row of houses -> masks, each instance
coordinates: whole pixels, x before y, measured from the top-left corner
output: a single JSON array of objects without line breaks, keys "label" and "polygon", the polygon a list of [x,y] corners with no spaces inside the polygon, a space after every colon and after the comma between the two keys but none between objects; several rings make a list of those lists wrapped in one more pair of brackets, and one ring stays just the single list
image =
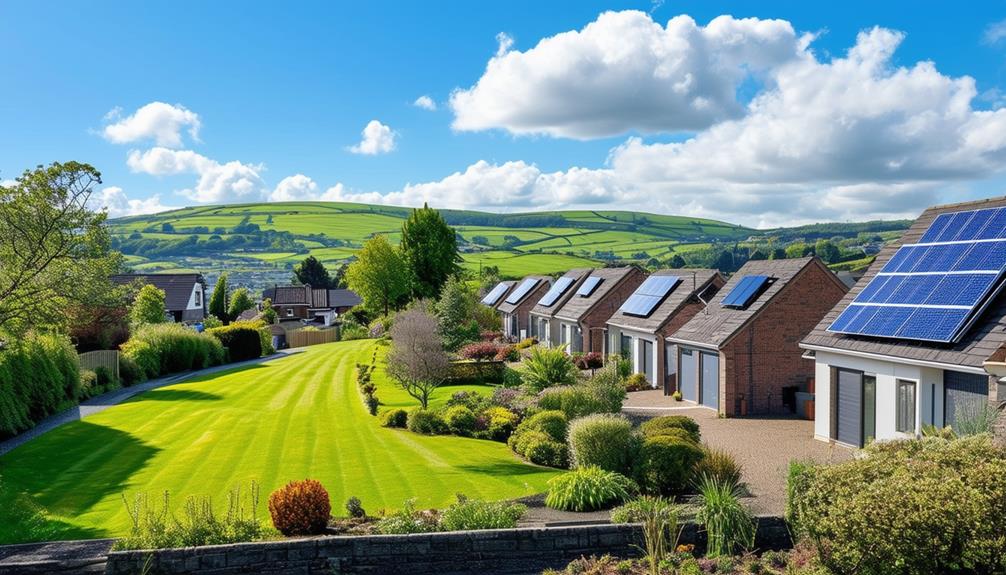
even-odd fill
[{"label": "row of houses", "polygon": [[851,289],[816,257],[748,262],[727,280],[716,270],[661,270],[649,275],[634,267],[572,270],[555,280],[540,275],[498,285],[482,302],[499,310],[508,337],[535,337],[545,345],[566,345],[571,352],[619,353],[632,360],[633,369],[667,394],[679,391],[685,400],[729,417],[799,411],[809,402],[813,407],[816,439],[859,447],[870,441],[919,435],[925,426],[951,426],[1006,401],[1006,246],[1006,197],[928,208],[899,240],[883,248],[870,269]]}]

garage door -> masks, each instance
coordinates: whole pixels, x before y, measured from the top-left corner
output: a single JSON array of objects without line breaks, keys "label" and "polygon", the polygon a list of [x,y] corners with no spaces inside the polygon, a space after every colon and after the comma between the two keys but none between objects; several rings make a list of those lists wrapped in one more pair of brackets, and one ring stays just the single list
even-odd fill
[{"label": "garage door", "polygon": [[680,376],[679,374],[682,395],[684,399],[695,402],[698,402],[698,352],[690,349],[681,349]]},{"label": "garage door", "polygon": [[862,373],[839,369],[837,380],[837,390],[836,415],[837,427],[836,438],[839,442],[856,446],[862,446]]},{"label": "garage door", "polygon": [[718,374],[719,376],[718,362],[719,358],[718,354],[706,353],[701,353],[701,386],[702,390],[701,401],[702,405],[718,410],[719,387]]},{"label": "garage door", "polygon": [[952,425],[960,418],[975,414],[988,403],[988,376],[950,371],[944,371],[945,411],[945,425]]}]

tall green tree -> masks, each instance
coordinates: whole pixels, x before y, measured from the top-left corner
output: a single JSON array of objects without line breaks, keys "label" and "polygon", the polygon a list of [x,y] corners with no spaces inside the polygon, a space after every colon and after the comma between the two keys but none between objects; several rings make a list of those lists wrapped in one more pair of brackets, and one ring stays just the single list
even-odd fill
[{"label": "tall green tree", "polygon": [[111,251],[109,233],[104,225],[106,213],[91,209],[91,193],[101,182],[100,173],[90,165],[76,162],[53,164],[26,171],[11,184],[0,185],[0,330],[18,333],[37,325],[58,329],[65,329],[69,320],[66,310],[76,306],[120,305],[121,293],[109,282],[109,276],[122,269],[122,255]]},{"label": "tall green tree", "polygon": [[228,310],[228,315],[231,321],[236,320],[240,314],[247,310],[255,308],[254,302],[250,296],[247,288],[242,287],[235,290],[231,295]]},{"label": "tall green tree", "polygon": [[273,307],[272,302],[270,298],[265,298],[262,302],[262,306],[261,319],[267,324],[275,324],[278,318],[278,314]]},{"label": "tall green tree", "polygon": [[229,322],[227,302],[228,281],[226,272],[220,275],[215,285],[210,298],[208,310],[210,314],[216,317],[225,324]]},{"label": "tall green tree", "polygon": [[472,319],[474,310],[477,304],[474,292],[460,276],[454,275],[449,278],[445,284],[440,297],[434,309],[439,323],[439,330],[444,342],[444,347],[450,351],[455,351],[465,344],[478,339],[480,334],[479,325]]},{"label": "tall green tree", "polygon": [[142,325],[162,323],[166,321],[166,296],[165,291],[147,283],[137,293],[130,310],[130,323],[134,329]]},{"label": "tall green tree", "polygon": [[405,261],[397,249],[382,235],[377,235],[366,242],[357,254],[357,258],[347,269],[346,276],[349,287],[359,295],[368,309],[386,314],[408,296],[409,286]]},{"label": "tall green tree", "polygon": [[438,211],[424,204],[423,208],[413,210],[409,217],[402,225],[401,247],[402,255],[412,273],[412,296],[418,298],[437,298],[448,278],[460,270],[461,257],[458,252],[455,230],[449,226]]},{"label": "tall green tree", "polygon": [[332,279],[328,271],[322,263],[312,255],[310,255],[295,266],[293,270],[296,282],[303,285],[309,285],[316,288],[329,288],[334,287]]}]

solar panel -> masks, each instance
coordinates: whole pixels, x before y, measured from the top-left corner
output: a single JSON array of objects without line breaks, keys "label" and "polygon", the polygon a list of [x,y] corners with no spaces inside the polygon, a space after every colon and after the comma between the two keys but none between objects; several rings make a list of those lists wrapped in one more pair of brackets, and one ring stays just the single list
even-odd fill
[{"label": "solar panel", "polygon": [[729,293],[725,296],[721,302],[723,306],[742,308],[750,304],[753,300],[769,282],[770,278],[764,275],[747,275],[742,278]]},{"label": "solar panel", "polygon": [[830,326],[827,331],[845,334],[951,343],[959,341],[984,308],[1003,287],[1006,275],[1006,207],[941,214],[936,217],[918,243],[903,245]]},{"label": "solar panel", "polygon": [[511,304],[517,304],[535,287],[536,287],[540,280],[535,278],[527,278],[521,282],[521,284],[512,292],[506,298],[505,302]]},{"label": "solar panel", "polygon": [[499,282],[481,301],[483,304],[491,306],[496,304],[496,303],[508,289],[508,284],[505,282]]},{"label": "solar panel", "polygon": [[571,277],[561,277],[555,282],[547,293],[539,300],[538,304],[547,307],[553,305],[562,294],[566,292],[575,281],[575,279]]},{"label": "solar panel", "polygon": [[603,278],[595,276],[589,276],[578,289],[576,293],[582,297],[588,297],[593,293],[603,280]]},{"label": "solar panel", "polygon": [[677,276],[649,276],[618,309],[622,314],[644,317],[648,317],[653,311],[673,290],[682,280]]}]

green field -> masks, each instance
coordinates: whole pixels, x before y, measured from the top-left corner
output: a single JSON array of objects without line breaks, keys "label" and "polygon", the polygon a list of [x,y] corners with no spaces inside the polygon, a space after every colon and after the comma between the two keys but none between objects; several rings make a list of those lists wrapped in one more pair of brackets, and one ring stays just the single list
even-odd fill
[{"label": "green field", "polygon": [[[541,492],[554,471],[519,462],[504,444],[449,436],[428,437],[382,427],[365,411],[354,380],[356,362],[368,362],[376,344],[372,339],[315,346],[290,357],[201,377],[153,390],[103,412],[53,430],[0,457],[0,471],[5,489],[0,505],[6,511],[14,508],[12,497],[25,498],[44,512],[44,521],[30,527],[18,521],[0,521],[0,544],[24,540],[89,538],[123,535],[130,524],[121,496],[147,492],[155,500],[167,489],[177,507],[187,495],[212,495],[217,506],[224,506],[231,486],[259,482],[264,496],[292,479],[316,478],[330,491],[334,513],[341,513],[346,498],[357,495],[369,512],[398,507],[407,499],[415,497],[419,506],[445,506],[459,493],[482,498],[511,498]],[[380,369],[374,378],[391,403],[416,405],[392,393]],[[447,388],[438,391],[440,403],[454,390]],[[263,502],[259,510],[264,518],[268,513]]]}]

